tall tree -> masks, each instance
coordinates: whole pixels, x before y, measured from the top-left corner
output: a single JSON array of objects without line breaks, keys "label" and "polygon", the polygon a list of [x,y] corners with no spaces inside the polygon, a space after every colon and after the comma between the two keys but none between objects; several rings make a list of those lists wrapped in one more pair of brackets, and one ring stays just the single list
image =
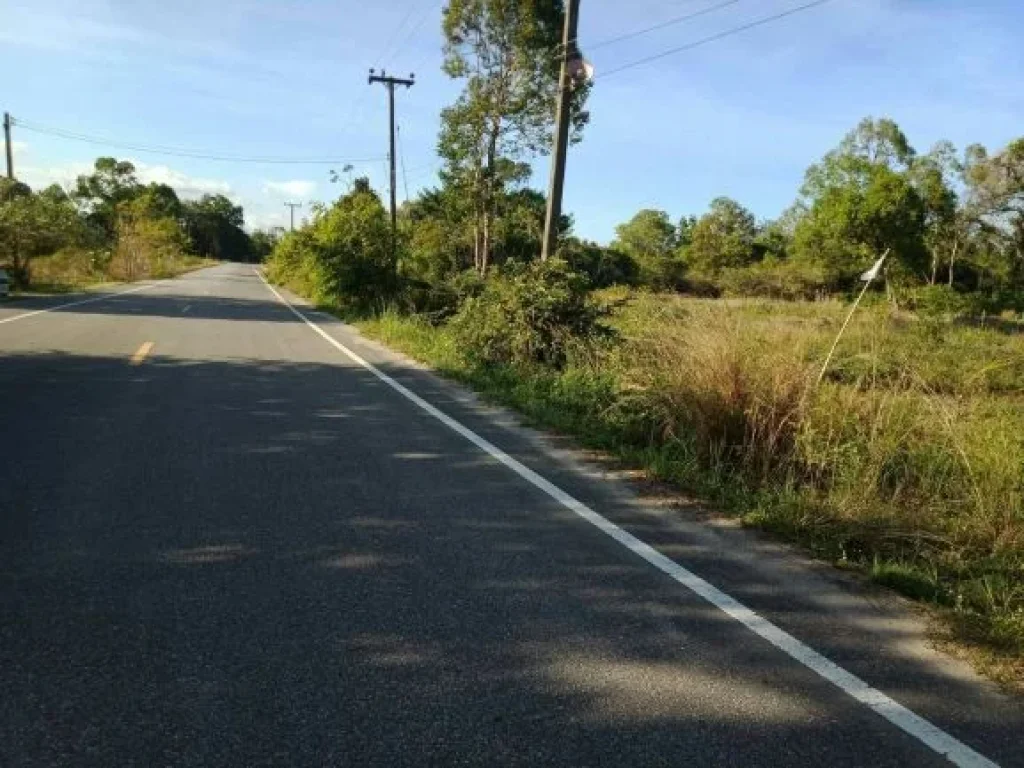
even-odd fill
[{"label": "tall tree", "polygon": [[88,221],[99,228],[108,239],[113,239],[115,235],[118,205],[135,197],[139,193],[141,186],[136,176],[134,165],[128,161],[120,161],[110,157],[100,157],[95,160],[93,174],[78,176],[72,196],[85,214]]},{"label": "tall tree", "polygon": [[[558,49],[564,12],[562,0],[450,0],[443,13],[444,71],[451,77],[466,82],[457,103],[443,110],[439,152],[446,162],[441,180],[471,198],[469,216],[473,233],[474,266],[484,275],[490,263],[494,237],[494,225],[500,197],[510,184],[527,180],[530,171],[524,160],[548,151],[554,116],[553,105],[558,86]],[[589,88],[584,86],[573,92],[573,130],[577,139],[588,116],[581,110]]]},{"label": "tall tree", "polygon": [[80,220],[74,207],[69,200],[55,200],[49,195],[32,193],[29,187],[19,183],[0,185],[0,262],[10,266],[15,281],[21,284],[27,284],[30,276],[30,259],[49,253],[74,241],[81,236]]},{"label": "tall tree", "polygon": [[1005,279],[1017,289],[1024,285],[1024,137],[1011,142],[1003,151],[991,156],[980,146],[969,147],[965,175],[972,201],[986,235],[999,245],[1005,256]]},{"label": "tall tree", "polygon": [[666,212],[652,209],[645,209],[640,211],[629,221],[616,227],[616,238],[611,245],[612,249],[624,253],[633,259],[638,266],[640,282],[661,289],[677,287],[685,267],[678,253],[677,231]]},{"label": "tall tree", "polygon": [[207,194],[198,200],[188,201],[181,206],[185,229],[194,250],[197,254],[211,258],[235,261],[248,261],[252,257],[249,238],[242,228],[244,221],[242,208],[223,195],[211,195]]},{"label": "tall tree", "polygon": [[712,275],[723,268],[745,266],[752,262],[755,256],[754,248],[757,229],[754,215],[734,200],[726,197],[719,197],[712,201],[709,212],[702,216],[690,230],[690,244],[685,250],[686,263],[699,272]]},{"label": "tall tree", "polygon": [[896,271],[924,278],[928,270],[927,252],[924,241],[926,216],[925,205],[909,174],[916,154],[899,127],[890,120],[869,120],[863,121],[817,164],[808,169],[801,192],[803,197],[799,204],[807,211],[798,221],[794,234],[794,251],[798,258],[822,268],[834,284],[842,284],[851,279],[887,249],[891,251]]},{"label": "tall tree", "polygon": [[915,157],[909,169],[909,177],[920,197],[924,208],[925,243],[930,255],[931,265],[929,282],[935,285],[941,263],[950,263],[949,275],[953,274],[952,268],[963,245],[964,223],[963,211],[956,188],[964,170],[962,162],[958,159],[955,147],[948,141],[938,142],[928,154]]}]

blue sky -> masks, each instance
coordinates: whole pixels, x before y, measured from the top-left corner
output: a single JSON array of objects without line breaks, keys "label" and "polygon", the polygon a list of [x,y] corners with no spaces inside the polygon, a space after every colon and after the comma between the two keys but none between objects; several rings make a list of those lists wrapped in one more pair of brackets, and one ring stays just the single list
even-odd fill
[{"label": "blue sky", "polygon": [[[1014,0],[837,0],[769,25],[602,79],[600,74],[632,61],[801,4],[806,0],[740,0],[719,11],[617,44],[598,47],[590,56],[598,73],[589,107],[593,118],[582,143],[570,151],[565,200],[579,235],[606,242],[617,225],[645,206],[665,209],[673,216],[702,212],[716,195],[731,195],[762,217],[774,217],[792,202],[804,171],[866,114],[896,118],[920,151],[944,137],[961,146],[977,141],[995,149],[1024,134],[1024,5]],[[459,87],[440,72],[440,3],[435,0],[289,0],[178,0],[0,0],[1,108],[29,123],[130,143],[180,148],[200,153],[275,157],[358,158],[355,171],[385,190],[386,106],[384,90],[365,81],[369,66],[417,75],[417,86],[396,95],[409,193],[434,183],[438,163],[434,154],[439,109],[454,99]],[[34,185],[71,179],[101,153],[135,160],[143,178],[170,182],[186,195],[220,191],[243,203],[250,226],[280,225],[288,221],[284,200],[330,200],[340,191],[328,181],[328,165],[243,164],[170,156],[91,145],[15,127],[18,175]],[[588,45],[722,2],[717,0],[582,0],[580,38],[585,56]],[[547,158],[536,161],[533,186],[547,186]]]}]

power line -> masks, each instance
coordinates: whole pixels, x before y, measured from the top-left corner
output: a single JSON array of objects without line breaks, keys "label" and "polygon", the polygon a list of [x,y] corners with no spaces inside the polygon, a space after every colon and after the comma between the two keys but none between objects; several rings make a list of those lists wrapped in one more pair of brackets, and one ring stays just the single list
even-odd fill
[{"label": "power line", "polygon": [[642,58],[612,69],[600,75],[600,79],[604,79],[620,72],[711,43],[744,31],[770,23],[825,4],[833,0],[814,0],[814,1],[752,22],[731,28],[724,31],[653,55]]},{"label": "power line", "polygon": [[387,43],[382,52],[378,57],[376,61],[384,60],[387,55],[391,53],[395,42],[416,8],[418,4],[415,0],[410,0],[406,12],[401,21],[389,37]]},{"label": "power line", "polygon": [[12,121],[19,127],[29,131],[92,144],[106,146],[152,154],[227,162],[255,163],[260,164],[333,164],[376,161],[380,156],[356,158],[305,158],[262,156],[223,155],[157,145],[150,145],[117,141],[42,125],[17,119]]},{"label": "power line", "polygon": [[[375,64],[385,60],[385,54],[389,54],[394,47],[394,42],[418,5],[414,0],[410,0],[410,3],[400,23],[392,32],[385,47],[374,62]],[[339,126],[339,130],[345,130],[355,122],[358,114],[368,94],[367,90],[362,90],[356,98],[352,101],[348,115]],[[427,13],[413,26],[413,33],[417,30],[429,12],[429,8]],[[411,37],[412,31],[402,44],[403,46],[410,36]],[[416,66],[409,71],[415,72]]]},{"label": "power line", "polygon": [[[411,41],[413,37],[433,11],[441,4],[441,0],[436,1],[428,5],[405,37],[395,50],[400,50]],[[410,70],[415,72],[415,66]]]},{"label": "power line", "polygon": [[[593,44],[589,44],[585,46],[588,53],[594,50],[641,36],[659,30],[695,19],[741,2],[743,0],[728,0],[712,6],[669,19],[662,22],[625,34],[603,40]],[[560,43],[555,49],[561,49]],[[578,44],[578,40],[573,41]]]}]

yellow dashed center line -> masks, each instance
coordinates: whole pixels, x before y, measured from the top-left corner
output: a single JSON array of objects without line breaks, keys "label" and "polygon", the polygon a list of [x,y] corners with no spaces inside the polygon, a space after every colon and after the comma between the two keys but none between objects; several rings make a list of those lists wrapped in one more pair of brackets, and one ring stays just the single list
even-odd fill
[{"label": "yellow dashed center line", "polygon": [[154,346],[154,342],[148,341],[142,344],[131,357],[130,361],[131,365],[140,365],[145,359]]}]

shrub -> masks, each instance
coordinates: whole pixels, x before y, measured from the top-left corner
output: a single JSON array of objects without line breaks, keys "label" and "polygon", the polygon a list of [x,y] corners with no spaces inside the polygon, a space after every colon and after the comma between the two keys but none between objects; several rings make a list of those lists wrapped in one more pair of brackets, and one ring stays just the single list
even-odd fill
[{"label": "shrub", "polygon": [[357,308],[379,307],[394,296],[397,280],[391,249],[391,233],[383,206],[375,194],[367,189],[357,188],[328,208],[318,207],[311,224],[282,238],[268,260],[268,273],[272,279],[289,285],[317,302]]},{"label": "shrub", "polygon": [[398,304],[401,309],[418,315],[431,324],[439,324],[451,318],[459,309],[465,301],[480,294],[484,286],[484,281],[475,270],[467,270],[433,283],[421,280],[404,279]]},{"label": "shrub", "polygon": [[570,269],[562,260],[524,264],[511,262],[489,280],[480,295],[467,299],[450,324],[450,329],[468,357],[479,363],[519,365],[541,363],[558,368],[563,367],[573,349],[588,346],[611,335],[610,329],[600,321],[611,310],[592,298],[586,278]]},{"label": "shrub", "polygon": [[727,295],[758,297],[787,300],[814,299],[826,293],[828,288],[827,282],[821,269],[809,264],[765,258],[763,262],[746,267],[723,270],[717,277],[718,284]]},{"label": "shrub", "polygon": [[118,212],[116,223],[116,241],[114,251],[108,266],[109,274],[114,278],[128,281],[150,277],[161,277],[171,272],[173,263],[181,258],[185,245],[185,239],[177,222],[169,218],[150,218],[144,215],[136,204],[124,204]]},{"label": "shrub", "polygon": [[963,294],[947,286],[941,285],[929,285],[905,290],[901,298],[904,305],[915,312],[921,317],[928,320],[951,319],[980,313],[982,306],[976,295]]}]

